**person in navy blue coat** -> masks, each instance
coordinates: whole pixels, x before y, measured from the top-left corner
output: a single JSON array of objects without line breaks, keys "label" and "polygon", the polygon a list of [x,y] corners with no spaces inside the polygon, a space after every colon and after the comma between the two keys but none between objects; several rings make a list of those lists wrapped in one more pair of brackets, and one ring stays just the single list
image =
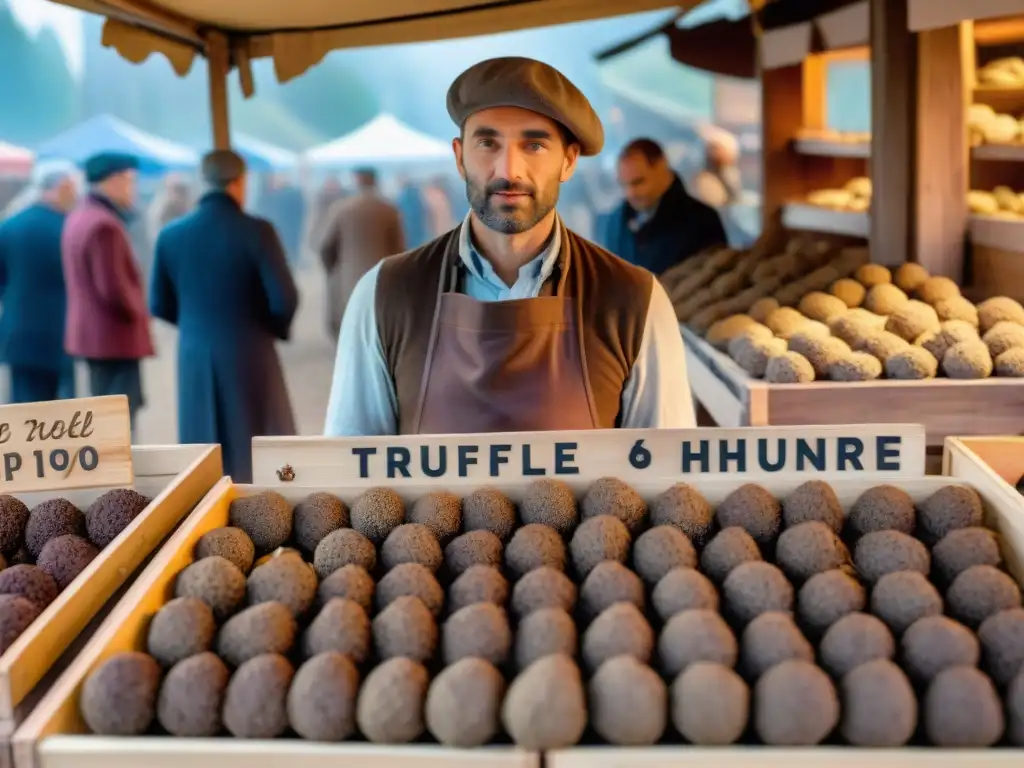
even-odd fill
[{"label": "person in navy blue coat", "polygon": [[74,166],[52,162],[40,164],[35,170],[35,190],[28,205],[0,224],[0,301],[2,308],[0,319],[0,360],[9,367],[11,391],[10,398],[13,403],[39,402],[75,396],[73,360],[64,351],[64,339],[67,297],[61,258],[61,238],[66,216],[76,202],[77,192]]},{"label": "person in navy blue coat", "polygon": [[252,482],[251,441],[254,436],[295,434],[295,422],[275,340],[288,340],[299,297],[280,241],[269,221],[244,213],[246,165],[241,156],[229,150],[216,150],[203,157],[202,174],[209,189],[194,211],[164,227],[156,242],[150,301],[152,315],[179,327],[178,366],[179,440],[183,443],[221,443],[226,473],[239,483]]}]

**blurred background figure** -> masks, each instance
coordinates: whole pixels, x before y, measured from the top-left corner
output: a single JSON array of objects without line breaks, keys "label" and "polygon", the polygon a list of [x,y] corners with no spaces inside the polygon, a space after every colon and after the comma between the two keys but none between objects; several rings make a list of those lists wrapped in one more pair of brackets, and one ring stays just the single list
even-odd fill
[{"label": "blurred background figure", "polygon": [[422,195],[426,210],[428,223],[429,241],[451,230],[456,224],[461,222],[462,218],[457,218],[457,213],[447,181],[444,177],[435,177],[423,188]]},{"label": "blurred background figure", "polygon": [[306,215],[306,202],[302,189],[284,174],[271,174],[268,178],[265,186],[257,201],[256,209],[257,215],[269,221],[276,231],[284,248],[289,265],[294,269],[301,264],[303,228]]},{"label": "blurred background figure", "polygon": [[141,278],[127,231],[127,223],[134,218],[137,160],[134,156],[111,152],[93,155],[84,163],[89,192],[68,216],[63,231],[61,247],[68,301],[65,334],[65,350],[72,356],[88,362],[91,394],[95,396],[122,394],[127,396],[134,431],[135,415],[144,404],[140,360],[155,355]]},{"label": "blurred background figure", "polygon": [[161,184],[148,207],[146,215],[146,239],[148,246],[144,253],[138,254],[145,274],[151,274],[153,250],[160,231],[170,223],[191,211],[195,204],[191,182],[181,173],[170,173],[163,177]]},{"label": "blurred background figure", "polygon": [[330,174],[322,183],[320,187],[315,193],[306,218],[304,239],[305,247],[315,255],[317,244],[322,238],[323,232],[329,220],[329,215],[333,205],[348,195],[346,191],[336,176]]},{"label": "blurred background figure", "polygon": [[378,189],[376,171],[366,168],[355,171],[356,193],[335,204],[317,250],[328,279],[328,326],[331,340],[336,340],[349,297],[359,279],[382,259],[405,250],[405,244],[401,216],[398,209],[381,195]]},{"label": "blurred background figure", "polygon": [[50,161],[35,165],[31,183],[24,191],[18,212],[0,224],[0,300],[3,310],[0,320],[0,360],[9,368],[11,403],[22,403],[75,397],[74,364],[63,348],[67,301],[61,258],[61,236],[67,214],[75,205],[78,193],[78,171],[71,163]]},{"label": "blurred background figure", "polygon": [[737,164],[739,156],[739,148],[737,139],[726,131],[718,129],[706,140],[704,168],[694,178],[691,188],[696,197],[711,207],[719,209],[739,201],[742,191],[740,172]]},{"label": "blurred background figure", "polygon": [[397,179],[398,189],[396,204],[400,213],[404,232],[405,247],[410,249],[418,247],[428,242],[432,239],[429,225],[427,208],[420,185],[407,176],[402,175]]},{"label": "blurred background figure", "polygon": [[238,482],[252,482],[251,437],[296,434],[295,421],[275,340],[288,340],[299,296],[279,240],[269,222],[244,213],[247,164],[241,156],[229,150],[216,150],[203,157],[202,174],[209,191],[202,197],[195,211],[165,227],[157,240],[150,304],[153,315],[178,327],[178,438],[181,443],[221,443],[226,473]]},{"label": "blurred background figure", "polygon": [[631,141],[621,152],[617,162],[618,180],[625,199],[606,221],[606,229],[599,243],[625,260],[659,274],[709,246],[726,243],[726,236],[721,220],[714,209],[688,194],[681,179],[670,166],[661,145],[650,139],[642,138]]}]

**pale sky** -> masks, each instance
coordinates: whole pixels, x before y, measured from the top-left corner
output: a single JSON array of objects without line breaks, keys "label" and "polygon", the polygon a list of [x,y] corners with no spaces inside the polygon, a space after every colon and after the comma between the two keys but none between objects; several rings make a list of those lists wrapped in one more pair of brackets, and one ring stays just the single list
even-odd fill
[{"label": "pale sky", "polygon": [[80,74],[83,66],[84,46],[82,18],[84,12],[44,0],[6,0],[7,4],[22,24],[33,33],[38,31],[43,25],[48,25],[54,29],[65,50],[71,72],[76,76]]}]

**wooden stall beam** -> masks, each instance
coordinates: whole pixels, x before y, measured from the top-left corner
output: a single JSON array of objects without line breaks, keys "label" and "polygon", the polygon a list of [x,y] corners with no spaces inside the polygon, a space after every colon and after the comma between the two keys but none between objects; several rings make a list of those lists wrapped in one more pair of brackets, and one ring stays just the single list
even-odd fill
[{"label": "wooden stall beam", "polygon": [[230,149],[230,131],[227,84],[230,67],[230,51],[228,39],[224,33],[217,31],[211,31],[206,34],[211,120],[213,135],[213,146],[217,149]]}]

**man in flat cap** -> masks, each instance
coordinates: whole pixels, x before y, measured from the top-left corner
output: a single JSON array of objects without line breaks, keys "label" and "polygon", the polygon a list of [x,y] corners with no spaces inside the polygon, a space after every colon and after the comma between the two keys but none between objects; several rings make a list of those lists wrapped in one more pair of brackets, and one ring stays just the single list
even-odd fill
[{"label": "man in flat cap", "polygon": [[70,355],[87,361],[92,395],[126,394],[133,423],[138,410],[144,405],[140,360],[154,354],[142,281],[127,229],[133,213],[138,162],[134,156],[107,151],[90,157],[85,163],[84,170],[89,192],[67,218],[62,237],[62,258],[68,297],[65,348]]},{"label": "man in flat cap", "polygon": [[294,435],[295,422],[275,340],[288,338],[299,297],[280,241],[271,223],[244,213],[247,168],[243,158],[231,150],[213,150],[202,159],[202,174],[207,190],[194,210],[164,227],[156,242],[150,301],[152,315],[179,327],[178,393],[179,440],[183,443],[221,443],[225,472],[238,482],[252,482],[251,441],[255,435]]},{"label": "man in flat cap", "polygon": [[342,325],[325,428],[326,435],[428,434],[634,427],[691,427],[695,422],[679,328],[668,296],[650,272],[633,266],[567,230],[556,212],[560,185],[573,176],[579,156],[599,154],[604,141],[602,125],[587,99],[556,69],[530,58],[499,58],[478,63],[458,77],[448,91],[447,110],[460,131],[453,144],[456,165],[465,183],[471,211],[459,226],[424,246],[384,260],[360,280],[353,292]]}]

